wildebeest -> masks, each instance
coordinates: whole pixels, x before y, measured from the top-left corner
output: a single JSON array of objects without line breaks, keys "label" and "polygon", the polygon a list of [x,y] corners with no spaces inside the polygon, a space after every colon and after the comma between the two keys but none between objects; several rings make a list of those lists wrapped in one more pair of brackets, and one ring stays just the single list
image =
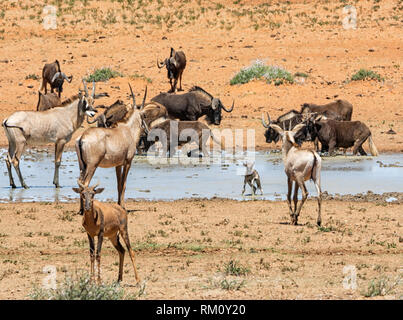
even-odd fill
[{"label": "wildebeest", "polygon": [[[9,144],[8,154],[6,160],[11,188],[16,188],[11,171],[11,165],[12,163],[18,175],[21,185],[25,188],[27,188],[22,176],[19,166],[20,159],[26,145],[30,144],[34,145],[51,143],[55,143],[55,167],[53,183],[56,187],[59,187],[59,169],[61,162],[62,154],[65,144],[69,142],[74,132],[80,127],[83,122],[85,115],[93,116],[96,111],[93,107],[93,95],[89,96],[85,81],[84,84],[85,95],[79,89],[79,94],[72,97],[63,102],[60,106],[44,111],[17,111],[3,121],[3,125]],[[93,85],[93,93],[95,86],[95,82]]]},{"label": "wildebeest", "polygon": [[171,118],[175,118],[181,120],[195,121],[204,115],[206,115],[209,122],[219,126],[221,120],[221,111],[222,109],[227,112],[232,112],[234,105],[234,101],[230,109],[225,108],[220,99],[214,97],[209,93],[203,89],[197,86],[193,86],[187,93],[179,94],[161,93],[151,99],[151,101],[158,102],[167,108],[168,113]]},{"label": "wildebeest", "polygon": [[65,73],[61,72],[60,65],[57,59],[53,63],[47,64],[43,67],[42,76],[42,84],[39,90],[45,90],[45,95],[47,92],[47,83],[49,83],[51,88],[52,94],[55,88],[58,93],[59,99],[63,88],[64,79],[71,83],[73,77],[72,75],[68,77]]},{"label": "wildebeest", "polygon": [[322,145],[322,152],[328,150],[329,155],[333,155],[335,148],[346,148],[353,147],[353,154],[356,155],[358,151],[362,155],[367,155],[362,146],[364,142],[368,139],[370,151],[373,156],[378,156],[379,154],[373,141],[370,129],[363,123],[359,121],[340,121],[329,119],[323,116],[318,116],[313,121],[313,125],[310,130],[312,136],[317,136]]},{"label": "wildebeest", "polygon": [[[196,142],[199,150],[204,156],[208,156],[206,143],[210,135],[215,142],[221,145],[221,142],[215,138],[210,128],[204,123],[197,121],[186,121],[166,120],[158,124],[154,125],[148,133],[148,141],[150,146],[159,141],[162,143],[164,152],[168,151],[169,157],[173,154],[175,146],[180,146],[192,142]],[[158,136],[158,140],[154,139]],[[188,151],[188,156],[191,154]]]},{"label": "wildebeest", "polygon": [[[287,176],[288,189],[287,198],[292,225],[297,225],[299,215],[301,211],[302,207],[308,196],[308,192],[304,182],[308,180],[313,180],[318,194],[318,210],[317,225],[321,226],[321,201],[322,203],[320,182],[321,162],[322,161],[319,155],[313,150],[300,150],[295,140],[295,135],[306,126],[302,123],[297,125],[291,130],[284,130],[279,126],[270,122],[270,116],[268,115],[269,124],[282,138],[282,153],[284,165],[284,169]],[[298,207],[298,191],[300,187],[302,194],[302,199]],[[292,209],[291,198],[293,183],[294,185],[294,193],[293,197],[294,207]]]},{"label": "wildebeest", "polygon": [[306,103],[302,104],[301,109],[301,114],[314,113],[320,114],[325,116],[329,119],[337,120],[342,121],[351,121],[352,116],[353,108],[352,104],[345,100],[339,99],[335,101],[324,105],[318,105],[310,103]]},{"label": "wildebeest", "polygon": [[182,75],[184,70],[186,66],[186,57],[183,51],[176,51],[171,47],[170,57],[165,59],[162,63],[157,62],[157,67],[162,68],[165,64],[167,71],[167,76],[170,81],[171,88],[168,92],[175,93],[178,80],[178,78],[180,82],[180,86],[178,91],[183,91],[182,86]]},{"label": "wildebeest", "polygon": [[55,107],[61,104],[62,102],[58,95],[55,93],[50,93],[44,94],[39,91],[38,92],[38,96],[37,111],[44,111]]},{"label": "wildebeest", "polygon": [[[271,122],[271,123],[279,126],[284,130],[291,130],[298,124],[303,122],[304,118],[297,110],[292,110],[278,117],[277,120]],[[262,113],[262,125],[267,129],[264,134],[266,139],[266,142],[269,143],[273,142],[277,143],[281,136],[275,129],[271,126],[265,122],[264,116]],[[295,140],[297,144],[301,145],[303,141],[311,141],[310,131],[306,130],[306,126],[295,135]]]}]

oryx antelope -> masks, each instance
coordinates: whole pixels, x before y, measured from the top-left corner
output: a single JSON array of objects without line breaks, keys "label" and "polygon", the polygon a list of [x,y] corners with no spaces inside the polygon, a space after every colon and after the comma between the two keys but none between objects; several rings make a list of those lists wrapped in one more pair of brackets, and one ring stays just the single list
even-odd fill
[{"label": "oryx antelope", "polygon": [[[126,210],[119,205],[100,202],[94,199],[95,194],[101,193],[105,188],[97,188],[98,184],[92,187],[85,186],[78,181],[79,188],[73,188],[73,191],[80,194],[80,198],[82,198],[84,203],[83,209],[84,213],[83,215],[82,224],[87,233],[90,247],[91,273],[93,280],[95,276],[94,264],[97,259],[98,271],[98,282],[101,282],[100,269],[100,258],[103,239],[105,237],[109,238],[113,245],[119,253],[119,268],[118,281],[122,281],[123,269],[125,250],[119,240],[119,236],[122,237],[128,250],[133,265],[136,281],[139,282],[139,278],[137,272],[135,264],[135,256],[130,244],[128,229],[128,218]],[[95,253],[94,237],[98,236],[97,249]]]},{"label": "oryx antelope", "polygon": [[45,95],[47,92],[47,84],[48,82],[51,88],[52,94],[55,88],[58,93],[59,99],[63,88],[64,79],[70,83],[71,83],[73,76],[66,76],[66,74],[61,71],[59,62],[56,60],[52,63],[47,64],[43,67],[42,76],[42,84],[39,90],[45,90]]},{"label": "oryx antelope", "polygon": [[[269,114],[267,114],[270,126],[282,137],[282,153],[285,172],[287,176],[288,190],[287,198],[292,224],[297,225],[299,215],[302,207],[308,196],[308,193],[304,182],[308,180],[313,180],[318,194],[318,211],[317,224],[321,226],[321,191],[320,182],[321,160],[320,156],[314,150],[300,150],[295,141],[295,136],[299,131],[305,127],[305,124],[298,124],[293,129],[288,131],[284,130],[279,126],[271,122]],[[302,199],[298,206],[298,189],[300,188],[302,192]],[[294,208],[292,208],[291,199],[293,185],[294,183],[294,194],[293,196]]]},{"label": "oryx antelope", "polygon": [[[116,171],[118,195],[118,204],[124,207],[124,195],[128,173],[131,166],[132,160],[136,153],[137,147],[142,133],[146,127],[144,120],[142,111],[138,110],[135,103],[135,96],[132,95],[133,101],[132,108],[127,114],[125,118],[118,122],[111,128],[96,127],[88,128],[76,141],[75,146],[79,164],[80,172],[80,181],[84,186],[88,186],[95,172],[98,167],[105,168],[115,167]],[[82,213],[82,205],[79,212]]]},{"label": "oryx antelope", "polygon": [[[56,187],[59,187],[59,169],[63,150],[66,143],[69,142],[74,132],[80,127],[83,122],[85,115],[93,116],[95,112],[93,108],[93,95],[89,96],[86,84],[83,80],[85,94],[80,89],[78,95],[73,96],[65,101],[58,107],[44,111],[19,111],[14,113],[3,121],[3,125],[9,144],[8,155],[6,161],[11,187],[16,188],[13,178],[11,168],[12,163],[18,175],[22,187],[27,188],[22,176],[19,165],[21,156],[27,144],[36,145],[40,144],[55,143],[55,167],[53,183]],[[93,83],[93,92],[95,87],[95,83]]]},{"label": "oryx antelope", "polygon": [[167,76],[170,82],[171,88],[168,92],[175,93],[178,80],[179,78],[180,84],[178,91],[183,91],[182,86],[182,75],[184,70],[186,66],[186,57],[183,51],[176,51],[171,47],[170,57],[165,59],[162,63],[157,62],[157,66],[160,70],[165,64],[167,71]]}]

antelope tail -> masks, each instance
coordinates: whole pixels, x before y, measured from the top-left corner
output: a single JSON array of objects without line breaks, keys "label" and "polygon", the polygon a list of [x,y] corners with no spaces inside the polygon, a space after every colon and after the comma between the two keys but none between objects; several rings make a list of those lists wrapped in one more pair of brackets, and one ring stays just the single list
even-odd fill
[{"label": "antelope tail", "polygon": [[379,153],[373,141],[372,136],[371,134],[368,139],[370,152],[371,152],[372,156],[378,156],[379,154]]}]

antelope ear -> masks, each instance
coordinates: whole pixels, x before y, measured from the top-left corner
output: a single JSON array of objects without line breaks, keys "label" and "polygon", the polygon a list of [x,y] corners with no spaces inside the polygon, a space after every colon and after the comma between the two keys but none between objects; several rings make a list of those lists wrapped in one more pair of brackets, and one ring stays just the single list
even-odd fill
[{"label": "antelope ear", "polygon": [[275,124],[271,124],[270,127],[274,130],[280,135],[283,136],[284,134],[284,130],[279,126]]},{"label": "antelope ear", "polygon": [[98,194],[104,191],[104,188],[98,188],[94,190],[95,194]]},{"label": "antelope ear", "polygon": [[73,187],[72,190],[77,193],[80,193],[80,188],[77,188]]}]

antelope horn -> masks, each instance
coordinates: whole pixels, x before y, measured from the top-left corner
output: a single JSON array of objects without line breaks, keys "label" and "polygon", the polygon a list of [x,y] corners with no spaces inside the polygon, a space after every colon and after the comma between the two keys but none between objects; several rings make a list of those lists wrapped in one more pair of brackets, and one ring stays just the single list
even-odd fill
[{"label": "antelope horn", "polygon": [[61,72],[62,77],[70,83],[71,81],[67,76],[65,73]]},{"label": "antelope horn", "polygon": [[77,182],[80,188],[81,187],[83,190],[85,186],[81,183],[79,179],[78,178]]},{"label": "antelope horn", "polygon": [[98,181],[92,188],[94,190],[98,187],[100,183],[99,180]]},{"label": "antelope horn", "polygon": [[129,83],[129,87],[130,89],[133,102],[133,103],[132,107],[135,108],[136,108],[135,97],[135,95],[134,94],[131,86],[129,82],[128,85]]},{"label": "antelope horn", "polygon": [[231,107],[228,111],[223,105],[222,107],[225,111],[229,113],[230,111],[231,113],[234,107],[234,101],[235,103],[234,99]]},{"label": "antelope horn", "polygon": [[83,78],[82,80],[84,87],[85,95],[88,97],[89,96],[86,82]]},{"label": "antelope horn", "polygon": [[141,107],[140,108],[141,111],[144,107],[147,93],[147,86],[146,84],[145,91]]},{"label": "antelope horn", "polygon": [[95,88],[96,84],[95,86],[95,81],[93,81],[92,94],[92,98],[95,99]]}]

